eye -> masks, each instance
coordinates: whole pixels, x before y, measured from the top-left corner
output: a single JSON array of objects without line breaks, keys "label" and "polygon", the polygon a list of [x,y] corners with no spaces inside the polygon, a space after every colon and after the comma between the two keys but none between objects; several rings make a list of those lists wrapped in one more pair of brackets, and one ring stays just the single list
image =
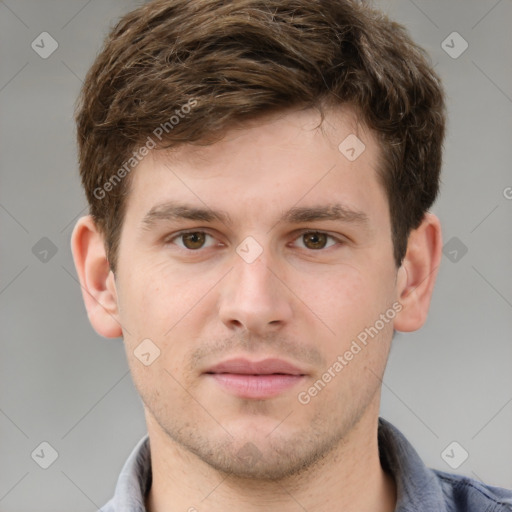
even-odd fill
[{"label": "eye", "polygon": [[203,248],[206,238],[209,237],[213,240],[212,236],[202,231],[192,231],[188,232],[183,232],[176,235],[166,241],[166,243],[174,243],[175,240],[178,240],[182,242],[182,244],[177,243],[178,246],[188,250],[197,250]]},{"label": "eye", "polygon": [[[303,240],[305,248],[313,250],[321,250],[336,244],[336,242],[340,243],[342,241],[326,233],[318,231],[309,231],[301,233],[297,240]],[[327,245],[328,238],[335,241],[331,245]]]},{"label": "eye", "polygon": [[[191,251],[197,251],[204,248],[214,246],[211,242],[209,246],[205,245],[208,236],[213,241],[215,240],[213,236],[203,231],[189,231],[179,233],[166,240],[165,243],[174,243],[183,249]],[[303,244],[302,248],[313,250],[321,250],[344,242],[338,238],[321,231],[304,231],[294,240],[301,240]],[[329,238],[332,242],[328,245]]]}]

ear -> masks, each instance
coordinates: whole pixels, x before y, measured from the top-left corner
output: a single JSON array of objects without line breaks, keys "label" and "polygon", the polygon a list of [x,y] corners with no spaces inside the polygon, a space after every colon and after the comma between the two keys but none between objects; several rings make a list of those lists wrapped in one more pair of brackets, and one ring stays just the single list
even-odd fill
[{"label": "ear", "polygon": [[92,217],[88,215],[79,219],[72,233],[71,246],[74,261],[82,290],[82,294],[90,323],[99,335],[109,338],[122,337],[122,329],[119,321],[117,293],[114,277],[107,259],[104,244],[104,237],[97,227]]},{"label": "ear", "polygon": [[426,213],[420,226],[411,232],[409,236],[406,254],[397,276],[397,297],[403,308],[395,318],[394,325],[395,330],[406,332],[417,330],[425,323],[442,255],[442,238],[440,221],[434,214]]}]

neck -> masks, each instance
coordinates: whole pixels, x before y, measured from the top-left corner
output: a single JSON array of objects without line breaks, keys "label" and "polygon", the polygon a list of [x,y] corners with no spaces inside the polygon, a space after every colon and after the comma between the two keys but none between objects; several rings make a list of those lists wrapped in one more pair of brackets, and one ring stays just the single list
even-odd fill
[{"label": "neck", "polygon": [[317,512],[340,510],[344,512],[391,512],[395,510],[396,498],[396,487],[393,478],[382,470],[379,458],[377,431],[379,417],[375,415],[370,420],[365,416],[355,425],[348,436],[321,461],[297,475],[278,481],[262,481],[240,478],[219,472],[172,440],[149,417],[148,426],[151,448],[153,482],[145,503],[148,512],[188,511],[193,512],[205,511],[212,512],[230,510],[281,512],[296,511],[300,508]]}]

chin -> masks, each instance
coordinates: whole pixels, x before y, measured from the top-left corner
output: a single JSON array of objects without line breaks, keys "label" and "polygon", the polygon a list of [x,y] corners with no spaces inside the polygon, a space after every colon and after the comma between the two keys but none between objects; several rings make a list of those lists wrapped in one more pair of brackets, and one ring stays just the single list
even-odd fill
[{"label": "chin", "polygon": [[322,461],[337,446],[337,440],[324,436],[313,429],[288,431],[275,420],[258,422],[253,419],[251,423],[245,420],[239,422],[236,428],[232,429],[229,423],[223,423],[230,436],[222,429],[216,432],[201,433],[181,431],[174,439],[186,449],[212,468],[220,472],[235,478],[274,482],[299,475]]}]

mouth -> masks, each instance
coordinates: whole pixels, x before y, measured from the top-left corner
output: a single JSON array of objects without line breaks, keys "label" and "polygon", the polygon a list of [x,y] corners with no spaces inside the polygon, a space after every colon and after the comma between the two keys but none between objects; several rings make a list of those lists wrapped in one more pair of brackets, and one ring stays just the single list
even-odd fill
[{"label": "mouth", "polygon": [[240,398],[253,399],[263,399],[275,397],[295,386],[305,378],[306,372],[288,362],[278,359],[267,359],[256,362],[241,358],[237,358],[222,362],[206,370],[204,374],[207,378],[211,379],[225,391]]}]

